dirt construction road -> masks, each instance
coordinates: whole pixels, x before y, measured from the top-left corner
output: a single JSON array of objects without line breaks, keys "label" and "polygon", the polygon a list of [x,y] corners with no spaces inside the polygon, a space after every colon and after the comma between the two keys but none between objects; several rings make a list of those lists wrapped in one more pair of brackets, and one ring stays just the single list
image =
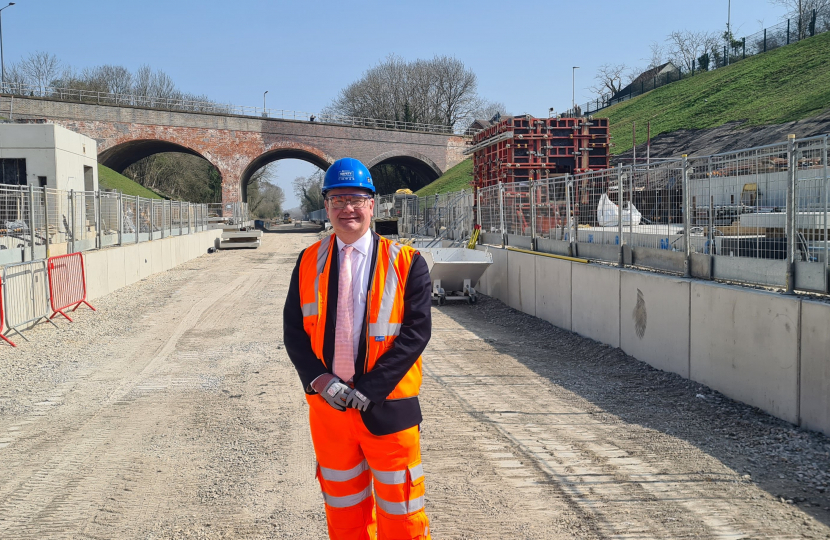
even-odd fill
[{"label": "dirt construction road", "polygon": [[[32,342],[0,349],[0,539],[325,538],[323,505],[313,473],[314,461],[307,424],[307,410],[298,379],[282,347],[281,311],[291,269],[301,248],[316,239],[310,234],[266,234],[261,249],[208,255],[97,300],[98,312],[80,312],[74,324],[59,322],[59,331],[44,325],[27,333]],[[434,335],[425,357],[423,447],[429,513],[435,539],[698,538],[830,538],[830,439],[793,427],[680,378],[651,369],[617,351],[518,313],[485,297],[477,306],[454,304],[434,309]]]}]

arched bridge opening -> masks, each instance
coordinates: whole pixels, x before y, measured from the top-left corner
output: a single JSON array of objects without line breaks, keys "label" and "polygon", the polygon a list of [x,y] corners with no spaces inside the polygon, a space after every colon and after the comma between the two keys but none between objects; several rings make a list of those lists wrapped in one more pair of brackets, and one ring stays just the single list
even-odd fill
[{"label": "arched bridge opening", "polygon": [[392,193],[399,189],[408,188],[414,192],[429,184],[441,176],[442,172],[434,162],[425,156],[414,153],[409,154],[393,153],[389,153],[379,156],[367,164],[374,180],[379,193]]}]

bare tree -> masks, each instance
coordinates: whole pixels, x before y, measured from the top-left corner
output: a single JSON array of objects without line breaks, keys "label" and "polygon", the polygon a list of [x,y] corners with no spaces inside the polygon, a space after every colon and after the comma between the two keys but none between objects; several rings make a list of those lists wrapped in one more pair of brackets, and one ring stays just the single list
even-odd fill
[{"label": "bare tree", "polygon": [[594,93],[601,96],[609,94],[613,95],[619,92],[630,78],[628,74],[628,67],[624,64],[605,64],[599,67],[594,79],[594,84],[588,88]]},{"label": "bare tree", "polygon": [[666,51],[664,46],[658,42],[655,41],[650,44],[650,56],[647,69],[651,69],[657,67],[666,63]]},{"label": "bare tree", "polygon": [[324,208],[324,201],[322,193],[322,186],[324,178],[324,171],[318,171],[307,177],[296,177],[293,181],[293,185],[294,193],[300,201],[303,212],[307,213]]},{"label": "bare tree", "polygon": [[788,13],[787,18],[795,19],[797,25],[798,39],[802,39],[808,36],[810,32],[809,27],[812,21],[812,15],[814,10],[819,15],[824,15],[823,19],[826,21],[830,15],[830,0],[769,0],[771,4],[779,5],[787,9]]},{"label": "bare tree", "polygon": [[504,103],[500,102],[489,101],[484,103],[475,111],[473,115],[475,119],[485,119],[489,120],[497,116],[511,116],[511,114]]},{"label": "bare tree", "polygon": [[454,126],[472,118],[483,105],[476,92],[477,80],[475,74],[460,61],[449,56],[437,56],[430,60],[417,60],[408,62],[397,56],[391,55],[365,72],[360,78],[343,89],[324,112],[332,114]]},{"label": "bare tree", "polygon": [[696,62],[698,57],[710,51],[717,51],[720,38],[716,33],[703,31],[697,32],[686,30],[672,32],[666,40],[669,44],[669,48],[668,53],[671,61],[679,67],[687,71],[691,71]]},{"label": "bare tree", "polygon": [[61,64],[55,55],[48,53],[39,51],[31,54],[26,58],[20,62],[19,67],[28,84],[42,88],[51,86],[54,81],[59,78],[63,69]]}]

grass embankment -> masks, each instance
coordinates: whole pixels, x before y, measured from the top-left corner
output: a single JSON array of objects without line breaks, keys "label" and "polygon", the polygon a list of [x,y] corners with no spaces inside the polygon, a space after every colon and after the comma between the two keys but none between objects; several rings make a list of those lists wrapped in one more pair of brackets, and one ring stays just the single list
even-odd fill
[{"label": "grass embankment", "polygon": [[784,123],[814,116],[830,107],[830,31],[803,41],[739,61],[731,66],[700,74],[662,87],[597,113],[597,117],[608,117],[614,144],[612,153],[622,153],[632,148],[632,122],[637,122],[637,143],[646,142],[646,122],[651,121],[652,137],[681,129],[698,129],[713,128],[732,121],[745,121],[747,126]]},{"label": "grass embankment", "polygon": [[442,193],[458,191],[471,188],[471,183],[473,179],[473,163],[471,158],[468,158],[448,170],[440,177],[428,185],[417,191],[416,194],[420,196],[424,196]]},{"label": "grass embankment", "polygon": [[98,174],[99,188],[103,190],[115,190],[120,191],[126,195],[135,196],[137,195],[145,198],[162,199],[163,197],[128,178],[98,163]]}]

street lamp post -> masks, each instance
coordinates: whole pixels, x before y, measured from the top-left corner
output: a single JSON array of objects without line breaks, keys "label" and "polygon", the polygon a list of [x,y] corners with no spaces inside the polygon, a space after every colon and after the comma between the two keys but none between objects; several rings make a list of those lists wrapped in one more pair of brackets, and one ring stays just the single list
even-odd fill
[{"label": "street lamp post", "polygon": [[575,70],[580,68],[577,66],[573,66],[572,69],[572,115],[574,116],[576,115],[575,98]]},{"label": "street lamp post", "polygon": [[263,94],[263,111],[262,116],[265,117],[267,116],[266,107],[266,94],[268,93],[267,89]]},{"label": "street lamp post", "polygon": [[2,36],[2,10],[3,10],[11,6],[15,5],[15,2],[11,2],[6,6],[0,9],[0,91],[3,91],[5,88],[5,74],[3,53]]}]

